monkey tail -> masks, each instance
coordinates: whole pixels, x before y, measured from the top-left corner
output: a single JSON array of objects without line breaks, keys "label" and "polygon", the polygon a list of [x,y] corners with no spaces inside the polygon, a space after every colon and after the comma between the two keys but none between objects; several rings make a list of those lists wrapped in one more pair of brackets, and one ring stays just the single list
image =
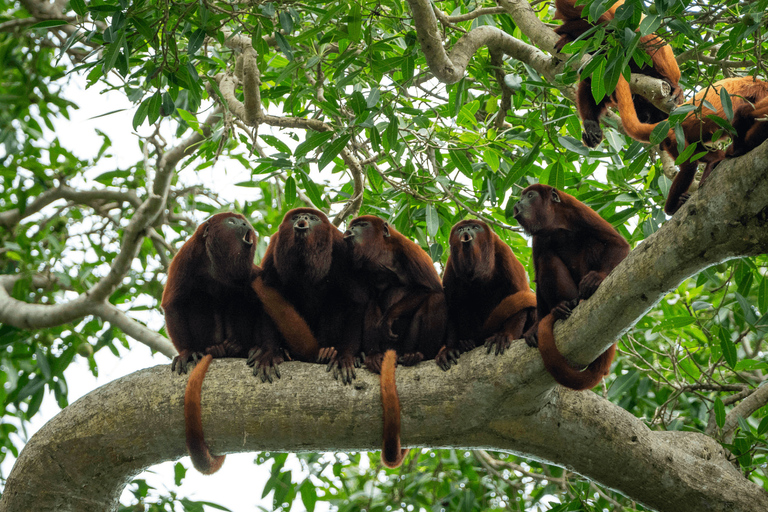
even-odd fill
[{"label": "monkey tail", "polygon": [[628,83],[622,75],[620,75],[615,91],[616,101],[624,130],[633,139],[646,143],[650,142],[650,136],[654,129],[659,123],[650,124],[639,122],[634,104],[630,87]]},{"label": "monkey tail", "polygon": [[499,331],[503,323],[514,315],[526,308],[535,308],[537,304],[536,300],[536,296],[531,290],[523,290],[510,295],[503,299],[490,313],[483,326],[482,333],[490,334]]},{"label": "monkey tail", "polygon": [[252,287],[260,299],[267,314],[271,317],[280,333],[285,340],[291,354],[300,360],[307,361],[315,361],[319,351],[319,344],[305,320],[296,310],[282,295],[277,289],[265,285],[261,276],[252,281]]},{"label": "monkey tail", "polygon": [[558,383],[571,389],[580,390],[590,389],[600,382],[604,376],[608,374],[616,349],[616,344],[612,345],[585,369],[581,371],[575,369],[559,351],[556,346],[553,333],[553,328],[555,319],[553,315],[549,314],[540,321],[538,331],[538,345],[545,367]]},{"label": "monkey tail", "polygon": [[400,405],[395,380],[396,354],[395,350],[386,350],[381,369],[381,398],[383,410],[383,446],[381,454],[382,463],[389,468],[395,468],[400,466],[409,450],[401,449],[400,438]]},{"label": "monkey tail", "polygon": [[204,437],[201,414],[201,396],[202,384],[212,359],[212,355],[208,354],[201,359],[190,374],[185,394],[184,405],[186,432],[186,443],[194,467],[203,474],[209,475],[218,471],[224,462],[225,456],[212,456]]}]

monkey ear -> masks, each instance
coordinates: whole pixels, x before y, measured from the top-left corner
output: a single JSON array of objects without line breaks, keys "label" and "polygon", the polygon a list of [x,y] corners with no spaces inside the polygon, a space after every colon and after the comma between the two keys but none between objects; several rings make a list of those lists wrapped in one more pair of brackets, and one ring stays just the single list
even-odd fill
[{"label": "monkey ear", "polygon": [[205,227],[203,233],[203,238],[206,238],[208,235],[209,224],[207,221],[204,225]]},{"label": "monkey ear", "polygon": [[556,189],[552,189],[552,194],[551,192],[552,197],[551,198],[552,202],[559,203],[561,202],[561,200],[558,194]]},{"label": "monkey ear", "polygon": [[389,227],[387,222],[384,222],[383,227],[384,237],[388,237],[392,236],[390,234]]}]

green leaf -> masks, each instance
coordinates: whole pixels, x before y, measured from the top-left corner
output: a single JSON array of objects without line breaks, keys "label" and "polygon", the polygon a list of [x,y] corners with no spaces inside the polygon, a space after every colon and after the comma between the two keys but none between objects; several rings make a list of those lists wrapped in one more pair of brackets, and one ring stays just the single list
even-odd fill
[{"label": "green leaf", "polygon": [[299,488],[299,492],[301,497],[302,503],[308,512],[314,512],[315,507],[317,500],[317,495],[316,488],[309,479],[306,479]]},{"label": "green leaf", "polygon": [[714,410],[716,422],[718,427],[722,429],[726,418],[725,408],[723,403],[721,399],[717,397],[714,404]]},{"label": "green leaf", "polygon": [[733,368],[737,362],[737,352],[734,343],[727,339],[721,337],[721,348],[725,359],[729,366]]},{"label": "green leaf", "polygon": [[356,2],[352,2],[350,13],[348,17],[348,32],[350,40],[356,42],[360,40],[362,31],[362,23],[361,8],[360,4]]},{"label": "green leaf", "polygon": [[46,20],[35,24],[29,27],[31,29],[43,28],[47,28],[59,26],[68,24],[68,22],[64,20]]},{"label": "green leaf", "polygon": [[84,0],[71,0],[70,5],[75,12],[76,12],[78,16],[84,16],[87,12],[86,5]]},{"label": "green leaf", "polygon": [[474,173],[473,173],[471,164],[468,158],[467,158],[465,150],[453,149],[449,149],[449,155],[451,160],[458,169],[467,177],[472,178]]},{"label": "green leaf", "polygon": [[298,174],[302,183],[302,185],[307,195],[312,202],[315,207],[320,208],[327,206],[325,202],[322,198],[319,188],[317,186],[303,171]]},{"label": "green leaf", "polygon": [[721,87],[719,93],[722,107],[724,112],[726,116],[729,121],[733,121],[733,108],[730,96],[728,92],[725,87]]},{"label": "green leaf", "polygon": [[181,463],[177,462],[174,466],[174,477],[175,485],[180,486],[182,482],[186,475],[186,469]]},{"label": "green leaf", "polygon": [[188,45],[187,52],[190,56],[195,54],[203,44],[206,35],[205,30],[201,29],[196,29],[190,36]]},{"label": "green leaf", "polygon": [[605,59],[601,58],[598,62],[598,66],[592,71],[591,78],[591,89],[592,95],[596,103],[599,104],[606,95],[605,80],[604,76],[605,68]]},{"label": "green leaf", "polygon": [[285,201],[287,205],[291,206],[296,203],[297,195],[296,182],[292,176],[289,176],[286,180],[284,190]]},{"label": "green leaf", "polygon": [[758,300],[757,302],[759,311],[764,313],[768,313],[768,276],[764,276],[761,280],[760,284],[758,288]]},{"label": "green leaf", "polygon": [[147,116],[149,105],[149,100],[152,98],[147,98],[140,104],[133,118],[132,124],[135,131],[143,123]]},{"label": "green leaf", "polygon": [[294,27],[292,18],[289,12],[285,11],[281,11],[279,14],[279,20],[282,28],[285,33],[290,35],[293,31]]},{"label": "green leaf", "polygon": [[427,231],[429,235],[433,237],[437,234],[439,227],[439,218],[437,212],[433,204],[428,204],[427,207],[426,213]]},{"label": "green leaf", "polygon": [[303,157],[314,149],[324,144],[332,138],[334,134],[331,130],[326,132],[313,132],[300,144],[296,148],[294,155],[297,159]]},{"label": "green leaf", "polygon": [[641,20],[639,27],[639,33],[643,36],[656,32],[660,26],[663,19],[657,15],[649,15]]},{"label": "green leaf", "polygon": [[162,104],[162,96],[160,92],[161,91],[157,91],[150,97],[147,112],[148,121],[149,125],[153,125],[157,120],[160,116],[160,108]]},{"label": "green leaf", "polygon": [[347,134],[341,136],[329,144],[319,159],[318,164],[318,169],[321,170],[327,166],[344,148],[350,140],[351,136]]},{"label": "green leaf", "polygon": [[288,41],[282,33],[276,32],[275,35],[278,46],[283,54],[287,57],[289,61],[293,61],[293,55],[291,47]]}]

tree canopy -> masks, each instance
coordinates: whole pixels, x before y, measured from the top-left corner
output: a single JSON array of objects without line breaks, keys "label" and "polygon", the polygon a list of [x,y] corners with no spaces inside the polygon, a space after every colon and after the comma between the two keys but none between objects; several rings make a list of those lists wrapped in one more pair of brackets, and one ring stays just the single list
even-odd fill
[{"label": "tree canopy", "polygon": [[[555,328],[558,345],[573,362],[587,363],[618,339],[619,351],[611,373],[593,392],[576,393],[554,386],[535,351],[520,341],[499,358],[476,349],[445,374],[429,361],[399,373],[405,446],[443,449],[413,450],[401,469],[384,471],[373,453],[380,440],[376,380],[361,371],[356,385],[343,387],[318,366],[288,362],[280,384],[258,384],[241,360],[215,364],[206,383],[212,398],[203,411],[223,420],[204,423],[214,447],[226,451],[262,450],[257,463],[271,463],[271,476],[263,485],[277,509],[314,508],[327,501],[333,509],[527,510],[553,504],[552,510],[703,510],[761,510],[767,501],[768,367],[768,145],[723,163],[672,219],[663,214],[664,201],[677,167],[655,147],[629,139],[614,113],[604,121],[605,140],[594,150],[584,147],[573,95],[579,76],[591,76],[596,100],[611,92],[631,60],[647,60],[638,37],[654,32],[674,48],[687,98],[721,78],[747,75],[767,80],[764,57],[768,1],[627,0],[615,20],[555,53],[554,4],[528,1],[308,0],[303,2],[108,0],[0,1],[0,403],[0,458],[18,457],[0,502],[1,511],[35,497],[40,510],[100,510],[116,506],[122,489],[141,469],[184,453],[183,379],[170,380],[168,367],[142,370],[69,405],[66,372],[75,357],[86,358],[97,373],[94,352],[145,345],[171,358],[175,352],[162,328],[147,324],[147,311],[158,311],[169,261],[201,220],[218,211],[235,210],[247,216],[260,236],[259,258],[287,209],[307,205],[326,211],[338,227],[358,214],[378,214],[426,249],[440,270],[446,260],[450,226],[464,218],[482,218],[510,245],[533,279],[530,242],[511,215],[520,190],[537,181],[565,190],[598,211],[635,249],[591,299]],[[91,94],[113,90],[132,102],[134,141],[144,156],[126,167],[111,164],[116,142],[100,131],[101,147],[77,148],[62,145],[53,123],[77,109],[67,90],[84,82]],[[129,485],[135,499],[121,505],[127,510],[202,510],[202,503],[149,489],[140,476]],[[251,175],[239,184],[252,200],[224,196],[194,173],[240,163]],[[50,392],[64,411],[28,442],[24,430]],[[290,417],[297,429],[266,432],[260,419],[226,414],[254,403],[275,404],[257,415],[269,419]],[[632,91],[651,97],[665,95],[665,83],[634,74]],[[286,466],[286,451],[354,452],[298,455],[304,471],[298,479]],[[587,0],[585,10],[595,20],[612,2]],[[673,128],[683,118],[679,112],[668,119]]]}]

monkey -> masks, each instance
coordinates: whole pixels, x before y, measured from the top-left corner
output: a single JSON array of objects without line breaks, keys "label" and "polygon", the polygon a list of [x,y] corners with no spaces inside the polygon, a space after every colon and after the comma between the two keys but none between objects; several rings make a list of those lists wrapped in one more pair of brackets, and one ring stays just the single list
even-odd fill
[{"label": "monkey", "polygon": [[[258,295],[252,287],[252,282],[262,270],[254,264],[256,233],[243,215],[229,212],[217,214],[203,222],[181,248],[171,262],[161,304],[165,314],[167,332],[179,354],[172,361],[171,370],[177,374],[187,373],[190,364],[197,363],[188,380],[184,402],[187,445],[194,467],[203,474],[211,474],[218,471],[226,456],[212,456],[204,437],[200,406],[202,383],[213,358],[230,357],[246,357],[253,347],[267,346],[265,330],[272,325],[285,335],[288,345],[293,346],[308,339],[313,342],[312,334],[304,321],[276,290],[259,284],[259,293],[269,297],[276,316],[274,321],[266,317]],[[274,359],[264,358],[267,367],[274,367],[283,359],[277,355]],[[267,350],[276,355],[278,350]]]},{"label": "monkey", "polygon": [[535,321],[536,297],[530,289],[525,269],[515,256],[511,248],[500,239],[485,222],[478,220],[463,220],[453,226],[449,238],[450,252],[443,277],[443,283],[448,309],[449,326],[446,343],[440,350],[435,360],[441,369],[447,370],[456,362],[461,352],[470,350],[484,342],[489,354],[494,349],[496,354],[503,354],[514,339],[520,339]]},{"label": "monkey", "polygon": [[[688,159],[679,165],[679,171],[672,183],[664,208],[667,214],[672,215],[681,207],[690,196],[687,192],[696,174],[699,162],[706,164],[700,182],[700,187],[717,164],[724,159],[742,155],[760,145],[768,136],[768,127],[756,119],[764,118],[768,111],[768,82],[756,80],[751,77],[738,77],[721,80],[702,90],[684,104],[698,107],[686,115],[681,124],[684,140],[678,142],[674,127],[669,130],[665,139],[660,143],[660,147],[676,159],[680,156],[680,145],[686,147],[691,144],[696,144],[696,148]],[[704,144],[714,142],[713,137],[717,134],[723,134],[721,125],[714,121],[713,117],[726,118],[720,97],[720,89],[725,89],[731,98],[734,115],[732,125],[736,131],[732,138],[733,142],[727,150],[708,150]],[[635,139],[644,142],[650,142],[650,135],[659,123],[653,124],[638,124],[632,130]]]},{"label": "monkey", "polygon": [[257,297],[249,286],[258,269],[254,264],[256,233],[243,215],[232,213],[218,213],[202,223],[180,249],[171,262],[161,304],[165,314],[167,332],[179,354],[172,361],[171,370],[179,374],[186,373],[191,363],[199,361],[190,375],[185,394],[186,442],[194,467],[203,474],[212,474],[222,466],[225,456],[212,456],[203,435],[200,405],[202,382],[213,357],[244,357],[257,337],[258,321],[261,308]]},{"label": "monkey", "polygon": [[[591,78],[579,82],[576,101],[578,111],[583,123],[582,142],[589,147],[596,147],[604,137],[599,121],[606,115],[609,107],[619,107],[623,128],[630,137],[636,138],[634,127],[639,123],[656,123],[668,118],[668,113],[658,108],[645,98],[639,95],[633,95],[625,78],[621,75],[612,96],[605,97],[598,105],[594,99],[591,89]],[[632,59],[629,64],[632,73],[639,73],[663,80],[670,86],[671,91],[666,100],[667,112],[684,101],[683,91],[679,85],[681,74],[672,49],[655,34],[649,34],[640,38],[640,45],[651,58],[652,65],[639,65]],[[555,0],[556,10],[554,17],[565,22],[554,30],[560,37],[554,47],[559,53],[566,44],[576,39],[595,25],[605,25],[614,19],[617,8],[624,4],[624,0],[618,0],[603,13],[594,24],[583,18],[583,6],[576,6],[576,0]]]},{"label": "monkey", "polygon": [[428,254],[382,219],[371,215],[363,215],[351,221],[344,236],[351,250],[352,267],[357,271],[360,280],[368,284],[368,303],[365,314],[363,345],[366,368],[381,375],[381,396],[384,413],[382,463],[391,469],[400,465],[408,451],[400,448],[400,406],[395,381],[395,364],[414,365],[424,359],[435,357],[444,340],[447,320],[447,307],[440,279]]},{"label": "monkey", "polygon": [[[363,291],[354,281],[350,271],[349,252],[342,233],[330,222],[325,214],[312,208],[297,208],[287,212],[276,233],[271,238],[262,263],[262,275],[264,285],[271,287],[290,302],[304,319],[315,336],[318,345],[311,347],[291,347],[290,354],[300,360],[327,363],[328,371],[333,371],[333,377],[348,385],[356,376],[355,368],[361,365],[359,357],[362,335],[365,298],[356,299],[354,295]],[[258,350],[250,354],[248,363],[256,365],[262,355]],[[270,311],[270,300],[265,299],[265,308]]]},{"label": "monkey", "polygon": [[613,227],[593,210],[572,196],[547,185],[535,184],[525,188],[513,209],[514,219],[532,236],[538,320],[523,336],[529,346],[538,347],[546,368],[558,383],[576,390],[591,389],[609,372],[616,348],[615,343],[583,371],[574,369],[556,347],[553,332],[554,320],[567,318],[579,301],[591,297],[605,278],[629,254],[629,244]]}]

